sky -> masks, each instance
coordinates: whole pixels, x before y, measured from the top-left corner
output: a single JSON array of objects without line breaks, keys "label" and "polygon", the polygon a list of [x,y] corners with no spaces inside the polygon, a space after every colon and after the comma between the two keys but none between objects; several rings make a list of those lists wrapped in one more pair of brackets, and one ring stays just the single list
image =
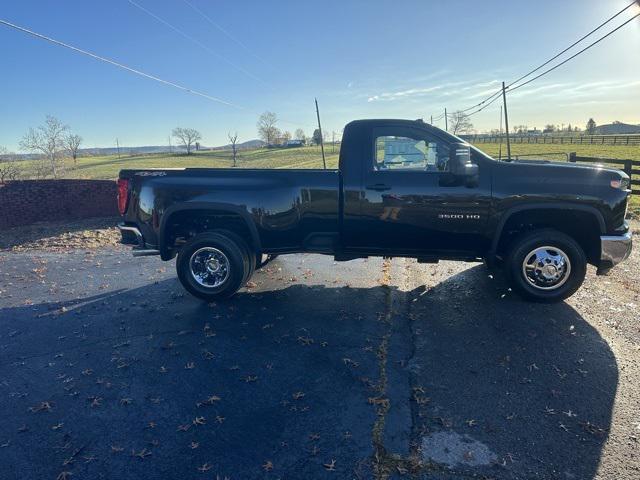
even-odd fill
[{"label": "sky", "polygon": [[[0,2],[0,18],[212,97],[208,99],[143,77],[0,25],[0,145],[19,152],[19,141],[29,128],[42,124],[47,114],[57,117],[84,138],[84,147],[111,147],[118,140],[121,146],[166,145],[172,129],[177,126],[196,128],[202,133],[204,146],[226,145],[228,132],[238,132],[240,142],[256,138],[258,115],[267,110],[277,113],[281,130],[303,129],[309,136],[315,127],[314,97],[318,97],[324,132],[340,132],[348,121],[360,118],[436,118],[447,108],[449,112],[470,107],[495,91],[503,80],[509,83],[562,50],[631,1],[627,0],[504,1],[430,0],[350,0],[318,2],[190,0],[7,0]],[[615,120],[640,124],[640,17],[599,44],[548,75],[508,95],[509,124],[541,128],[547,123],[584,126],[590,116],[600,125]],[[499,128],[499,101],[471,118],[478,132]],[[594,35],[593,39],[640,11],[635,5]]]}]

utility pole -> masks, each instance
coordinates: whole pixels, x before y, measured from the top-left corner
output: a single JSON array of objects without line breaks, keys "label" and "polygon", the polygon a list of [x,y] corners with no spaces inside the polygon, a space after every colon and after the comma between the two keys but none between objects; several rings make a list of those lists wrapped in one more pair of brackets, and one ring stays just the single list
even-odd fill
[{"label": "utility pole", "polygon": [[502,92],[504,107],[505,128],[506,134],[507,147],[507,151],[508,161],[511,161],[510,139],[509,134],[508,113],[507,109],[506,96],[506,92],[505,83],[503,80],[502,85]]},{"label": "utility pole", "polygon": [[116,139],[117,149],[118,159],[122,158],[121,157],[120,154],[120,150],[119,141],[117,137]]},{"label": "utility pole", "polygon": [[431,115],[430,118],[430,125],[433,125],[433,115]]},{"label": "utility pole", "polygon": [[317,116],[318,126],[320,138],[320,142],[322,155],[323,165],[324,169],[326,169],[326,163],[324,151],[323,140],[323,136],[321,126],[319,111],[318,102],[316,97],[315,102],[315,104]]},{"label": "utility pole", "polygon": [[500,138],[499,147],[499,160],[501,160],[502,144],[502,114],[503,108],[501,104],[500,107],[500,127],[499,134]]},{"label": "utility pole", "polygon": [[445,107],[444,111],[445,125],[445,131],[448,131],[448,121],[447,110]]},{"label": "utility pole", "polygon": [[332,131],[332,154],[335,153],[335,131]]},{"label": "utility pole", "polygon": [[169,144],[170,155],[171,154],[173,154],[173,150],[171,142],[171,136],[169,136],[168,138]]}]

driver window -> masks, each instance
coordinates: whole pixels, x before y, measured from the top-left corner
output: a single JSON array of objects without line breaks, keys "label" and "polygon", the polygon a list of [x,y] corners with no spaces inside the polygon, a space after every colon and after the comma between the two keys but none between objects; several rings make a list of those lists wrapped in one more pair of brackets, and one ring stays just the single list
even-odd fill
[{"label": "driver window", "polygon": [[435,139],[428,140],[402,136],[385,135],[375,137],[375,158],[374,171],[402,170],[436,172],[446,172],[449,168],[449,147],[444,143]]}]

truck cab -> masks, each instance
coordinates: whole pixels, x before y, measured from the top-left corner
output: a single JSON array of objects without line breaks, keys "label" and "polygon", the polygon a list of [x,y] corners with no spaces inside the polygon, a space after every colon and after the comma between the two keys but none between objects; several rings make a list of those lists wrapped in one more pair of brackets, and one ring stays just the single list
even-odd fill
[{"label": "truck cab", "polygon": [[482,256],[489,244],[485,231],[490,211],[493,160],[474,150],[459,138],[424,123],[392,120],[355,121],[347,126],[341,152],[340,164],[343,180],[344,209],[342,238],[346,251],[370,254],[440,259],[448,258],[471,259]]}]

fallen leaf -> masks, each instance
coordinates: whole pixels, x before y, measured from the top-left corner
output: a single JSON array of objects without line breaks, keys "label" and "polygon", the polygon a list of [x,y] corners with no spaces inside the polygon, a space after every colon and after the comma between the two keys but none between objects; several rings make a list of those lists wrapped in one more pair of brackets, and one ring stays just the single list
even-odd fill
[{"label": "fallen leaf", "polygon": [[324,468],[328,471],[335,471],[335,467],[336,461],[335,459],[332,459],[330,463],[327,463],[323,464]]}]

